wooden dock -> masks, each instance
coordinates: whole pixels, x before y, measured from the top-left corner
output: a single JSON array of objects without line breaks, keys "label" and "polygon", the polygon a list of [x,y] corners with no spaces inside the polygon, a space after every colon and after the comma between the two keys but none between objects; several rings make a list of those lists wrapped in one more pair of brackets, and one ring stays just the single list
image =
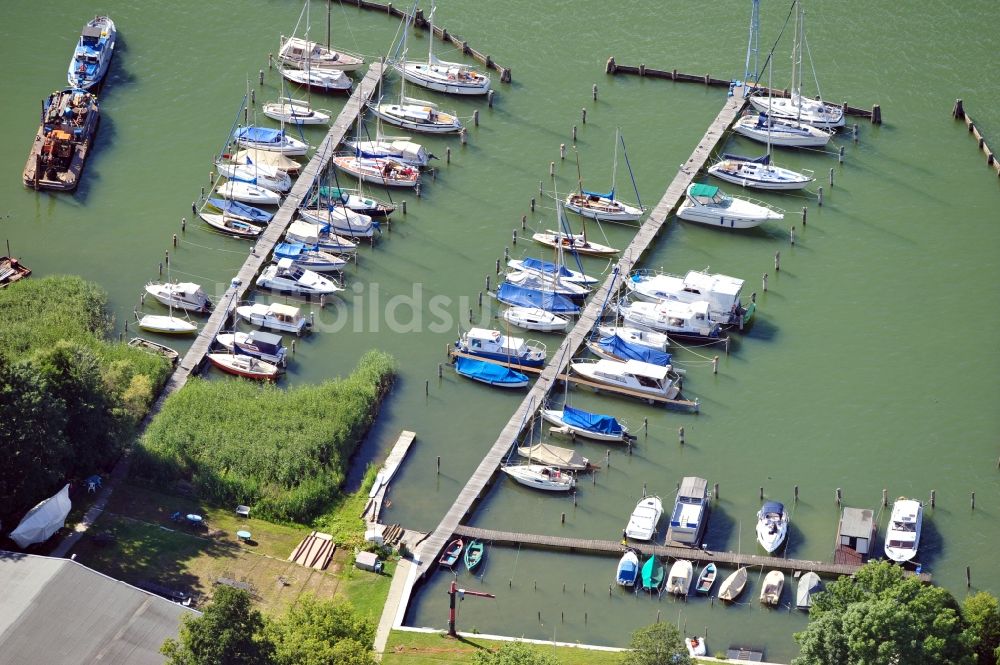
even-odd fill
[{"label": "wooden dock", "polygon": [[988,145],[982,133],[970,116],[965,111],[962,99],[957,99],[953,108],[952,114],[955,119],[960,120],[965,124],[969,132],[977,142],[980,150],[985,154],[987,165],[995,170],[1000,177],[1000,161]]},{"label": "wooden dock", "polygon": [[[661,199],[644,222],[608,277],[594,293],[589,303],[574,326],[513,414],[444,517],[422,546],[421,557],[423,561],[436,561],[445,545],[458,529],[461,522],[472,510],[496,472],[510,447],[518,438],[525,423],[529,422],[532,410],[540,408],[559,377],[566,374],[568,362],[585,342],[612,290],[618,287],[618,279],[628,274],[651,246],[670,215],[682,201],[687,188],[707,161],[725,133],[747,105],[742,88],[736,88],[697,145],[689,158],[681,167]],[[423,576],[435,567],[427,566],[423,570]]]},{"label": "wooden dock", "polygon": [[378,485],[373,487],[370,499],[363,512],[362,517],[373,523],[378,523],[385,497],[388,492],[390,481],[400,466],[415,439],[415,432],[403,430],[387,457],[376,478]]},{"label": "wooden dock", "polygon": [[278,211],[262,233],[228,289],[217,301],[217,305],[190,348],[167,381],[157,400],[150,411],[150,417],[158,411],[167,397],[182,387],[191,375],[198,372],[217,335],[229,321],[235,307],[253,287],[256,275],[269,260],[271,253],[284,234],[294,215],[316,180],[325,170],[335,150],[359,115],[363,113],[383,74],[384,66],[379,63],[373,63],[364,77],[356,86],[353,93],[309,162],[303,169]]},{"label": "wooden dock", "polygon": [[[700,403],[696,400],[674,399],[651,395],[628,389],[595,382],[569,373],[564,373],[553,377],[557,380],[566,382],[571,384],[589,387],[596,391],[604,391],[609,393],[621,395],[674,407],[698,412]],[[449,360],[460,357],[487,362],[507,367],[522,372],[533,374],[542,374],[543,369],[525,366],[515,363],[510,363],[465,353],[449,347]]]},{"label": "wooden dock", "polygon": [[[488,69],[492,69],[500,73],[500,81],[504,83],[511,83],[511,69],[498,64],[490,56],[470,47],[467,41],[458,36],[451,34],[447,29],[434,25],[433,34],[446,43],[451,45],[482,64]],[[378,11],[400,19],[411,19],[409,14],[390,3],[386,4],[364,0],[339,0],[341,5],[355,6],[361,9]],[[429,24],[425,17],[422,9],[417,9],[412,20],[413,26],[427,30]]]},{"label": "wooden dock", "polygon": [[[722,79],[714,78],[709,74],[702,75],[680,73],[677,69],[665,70],[649,68],[642,64],[638,66],[618,65],[613,56],[608,59],[606,66],[606,73],[614,75],[619,74],[635,75],[641,77],[657,78],[681,82],[699,83],[707,86],[720,87],[729,87],[734,82],[730,79]],[[870,110],[856,107],[850,107],[845,100],[841,105],[846,115],[856,116],[869,119],[873,124],[882,124],[882,119],[880,105],[874,105]],[[781,97],[786,98],[790,96],[790,91],[786,89],[771,88],[772,97]],[[768,87],[757,84],[752,88],[763,91],[766,95]]]},{"label": "wooden dock", "polygon": [[[861,563],[834,563],[729,552],[722,552],[705,549],[669,546],[629,541],[627,546],[647,557],[652,555],[672,559],[685,559],[701,564],[712,562],[733,567],[742,567],[775,569],[793,573],[810,571],[829,576],[852,575],[861,567]],[[476,539],[493,544],[573,551],[620,557],[625,548],[620,541],[599,540],[507,532],[460,525],[454,535]],[[922,572],[921,581],[930,582],[930,575]]]}]

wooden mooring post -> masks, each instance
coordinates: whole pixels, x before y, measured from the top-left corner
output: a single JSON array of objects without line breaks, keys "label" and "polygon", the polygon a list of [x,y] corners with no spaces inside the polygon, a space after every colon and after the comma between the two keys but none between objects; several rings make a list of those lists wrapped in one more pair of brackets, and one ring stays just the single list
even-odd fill
[{"label": "wooden mooring post", "polygon": [[965,123],[969,132],[977,142],[979,148],[986,156],[986,161],[987,165],[995,170],[1000,177],[1000,161],[987,144],[983,135],[972,119],[968,115],[964,109],[963,101],[960,99],[956,99],[952,113],[954,118]]}]

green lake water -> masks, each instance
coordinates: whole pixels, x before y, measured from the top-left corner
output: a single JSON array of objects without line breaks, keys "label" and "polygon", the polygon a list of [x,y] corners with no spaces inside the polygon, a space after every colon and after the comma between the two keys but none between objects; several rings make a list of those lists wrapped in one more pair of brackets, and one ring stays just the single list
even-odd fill
[{"label": "green lake water", "polygon": [[[964,598],[966,565],[972,568],[972,588],[1000,592],[995,563],[998,529],[998,379],[999,179],[950,109],[959,96],[995,148],[1000,146],[994,47],[1000,16],[989,0],[911,5],[854,1],[808,4],[808,41],[825,97],[863,107],[881,104],[885,124],[876,128],[861,119],[859,142],[838,135],[831,145],[846,147],[843,165],[830,153],[777,151],[779,165],[815,171],[826,196],[821,208],[812,197],[751,194],[791,213],[754,231],[731,234],[672,220],[643,265],[678,272],[703,267],[744,278],[759,297],[758,317],[713,373],[704,350],[678,352],[687,394],[702,401],[698,416],[574,389],[572,404],[649,426],[630,456],[615,447],[609,469],[582,481],[576,504],[497,481],[470,522],[488,528],[617,539],[644,484],[669,506],[681,476],[696,474],[720,485],[706,539],[710,549],[756,551],[753,529],[759,490],[791,508],[790,557],[829,560],[839,514],[833,495],[841,487],[845,505],[878,508],[882,490],[925,500],[936,489],[937,507],[927,510],[919,558],[937,582]],[[300,342],[285,384],[312,382],[349,372],[361,351],[377,346],[399,358],[400,377],[361,453],[362,462],[384,455],[403,428],[417,432],[417,442],[393,482],[386,519],[421,531],[433,529],[521,399],[436,371],[460,325],[487,324],[497,310],[476,300],[507,246],[513,256],[546,254],[510,237],[554,225],[551,198],[528,210],[540,184],[563,193],[577,185],[570,135],[575,123],[584,183],[597,190],[610,184],[614,128],[621,127],[644,204],[654,205],[725,100],[725,89],[603,74],[606,60],[729,78],[742,74],[749,2],[694,4],[567,2],[443,2],[436,13],[442,25],[513,70],[513,84],[496,83],[496,105],[423,93],[468,118],[479,107],[482,121],[463,148],[455,138],[419,138],[439,157],[451,145],[452,161],[426,182],[421,200],[406,192],[408,210],[349,272],[346,299],[316,314],[320,332]],[[260,102],[280,95],[280,77],[271,70],[260,88],[256,74],[294,26],[302,4],[282,1],[140,3],[115,0],[89,6],[60,1],[42,7],[19,0],[6,5],[1,29],[6,140],[0,189],[0,231],[35,274],[77,273],[109,291],[120,332],[169,249],[172,275],[221,293],[246,255],[249,245],[211,233],[190,215],[250,80]],[[694,597],[686,604],[606,592],[616,563],[607,558],[492,547],[481,579],[462,575],[461,585],[497,594],[497,600],[466,599],[459,613],[460,630],[623,646],[632,630],[661,618],[701,634],[708,625],[711,653],[737,642],[766,645],[768,660],[788,661],[797,652],[790,634],[807,624],[802,613],[759,609],[755,575],[741,607],[725,608]],[[97,10],[114,17],[121,39],[102,98],[102,125],[79,191],[72,196],[24,190],[20,178],[43,96],[65,84],[66,64],[83,23]],[[335,43],[373,57],[386,51],[399,25],[383,15],[333,6]],[[446,575],[438,574],[419,591],[407,616],[409,625],[443,627],[447,621]],[[788,3],[762,3],[761,46],[768,49],[788,10]],[[790,43],[776,49],[774,85],[788,85]],[[632,230],[608,225],[589,234],[623,248]],[[314,3],[314,36],[323,32],[323,3]],[[581,443],[585,456],[603,459],[607,447]],[[727,145],[743,153],[761,150],[742,138]],[[426,49],[426,35],[410,38],[411,54]],[[586,258],[587,271],[601,273],[608,263]],[[619,192],[631,189],[624,168],[618,169]],[[337,112],[344,98],[328,98],[323,105]],[[323,131],[309,128],[305,135],[318,144]],[[774,274],[774,252],[781,251],[781,272]],[[762,273],[770,273],[768,293],[761,293]],[[560,142],[570,147],[567,160],[559,161]],[[441,57],[459,56],[437,43]],[[560,338],[541,336],[555,350]],[[808,227],[798,216],[808,206]]]}]

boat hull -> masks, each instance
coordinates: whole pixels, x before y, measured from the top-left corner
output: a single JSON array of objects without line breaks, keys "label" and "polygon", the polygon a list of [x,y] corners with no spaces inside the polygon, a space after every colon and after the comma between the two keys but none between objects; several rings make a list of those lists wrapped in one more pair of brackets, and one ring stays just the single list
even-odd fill
[{"label": "boat hull", "polygon": [[456,95],[470,96],[485,95],[490,91],[490,80],[487,76],[468,80],[463,80],[453,77],[449,78],[447,71],[448,67],[441,65],[417,62],[406,62],[395,68],[405,80],[419,86],[440,92]]},{"label": "boat hull", "polygon": [[748,188],[776,191],[790,191],[802,189],[809,185],[814,179],[786,169],[780,169],[776,167],[746,168],[741,165],[732,168],[725,166],[723,161],[713,165],[707,169],[709,174],[719,179]]},{"label": "boat hull", "polygon": [[624,441],[626,435],[625,431],[615,434],[606,434],[569,425],[562,418],[563,410],[543,409],[540,412],[543,419],[554,425],[565,428],[573,434],[597,441],[614,442],[620,442]]},{"label": "boat hull", "polygon": [[642,217],[643,210],[616,200],[609,199],[602,197],[587,197],[575,194],[570,194],[565,201],[566,209],[584,217],[600,221],[628,222],[637,221]]},{"label": "boat hull", "polygon": [[224,372],[249,379],[274,381],[277,377],[279,372],[277,367],[269,363],[251,358],[247,356],[240,356],[229,354],[211,353],[206,355],[212,365]]},{"label": "boat hull", "polygon": [[439,134],[444,133],[459,133],[463,128],[462,124],[455,118],[449,114],[450,122],[420,122],[401,115],[401,109],[400,105],[380,104],[371,107],[372,112],[384,121],[411,131]]}]

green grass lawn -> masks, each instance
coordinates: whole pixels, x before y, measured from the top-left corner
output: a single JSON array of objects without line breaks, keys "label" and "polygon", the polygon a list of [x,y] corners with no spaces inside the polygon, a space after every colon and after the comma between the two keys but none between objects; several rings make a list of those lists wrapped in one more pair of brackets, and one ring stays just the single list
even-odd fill
[{"label": "green grass lawn", "polygon": [[[449,638],[442,634],[404,631],[393,631],[390,635],[382,661],[383,665],[436,665],[450,663],[468,663],[472,654],[481,649],[491,649],[498,648],[502,642],[477,638],[461,638],[457,640]],[[537,648],[556,657],[561,665],[620,665],[623,655],[618,652],[597,651],[571,647],[561,647],[537,645]]]}]

